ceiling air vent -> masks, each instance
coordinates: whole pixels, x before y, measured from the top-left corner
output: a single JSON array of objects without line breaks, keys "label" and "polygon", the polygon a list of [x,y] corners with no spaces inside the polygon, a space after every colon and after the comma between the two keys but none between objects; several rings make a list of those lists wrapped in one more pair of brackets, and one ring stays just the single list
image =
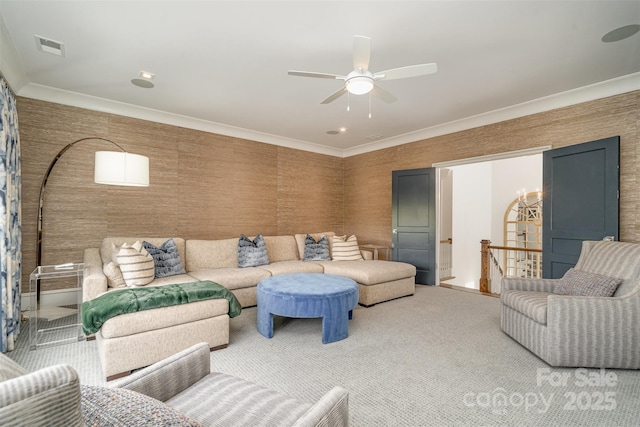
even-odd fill
[{"label": "ceiling air vent", "polygon": [[63,43],[45,37],[34,35],[36,43],[38,50],[44,52],[59,56],[65,56],[65,48]]},{"label": "ceiling air vent", "polygon": [[383,138],[381,134],[373,134],[368,136],[367,136],[364,138],[373,141]]}]

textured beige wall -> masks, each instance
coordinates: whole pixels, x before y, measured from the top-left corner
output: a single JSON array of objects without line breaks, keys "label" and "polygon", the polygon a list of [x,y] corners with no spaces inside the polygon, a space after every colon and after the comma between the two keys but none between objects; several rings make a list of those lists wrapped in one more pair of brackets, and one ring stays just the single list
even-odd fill
[{"label": "textured beige wall", "polygon": [[625,94],[589,102],[451,134],[351,157],[345,159],[345,233],[355,234],[375,243],[391,245],[391,171],[429,167],[435,163],[549,145],[555,148],[572,145],[617,135],[621,137],[620,204],[620,239],[628,241],[640,241],[640,108],[640,91]]},{"label": "textured beige wall", "polygon": [[[40,184],[49,163],[64,146],[82,137],[103,136],[119,144],[127,151],[148,156],[150,160],[150,186],[146,188],[104,186],[93,183],[93,157],[95,151],[116,149],[104,141],[90,141],[78,144],[64,154],[51,174],[46,188],[43,228],[43,265],[82,260],[83,248],[98,247],[105,236],[127,235],[210,239],[237,237],[240,233],[273,235],[332,230],[341,233],[343,229],[343,159],[329,156],[113,115],[19,97],[18,108],[22,158],[23,200],[23,291],[28,291],[28,276],[35,266],[37,204]],[[43,290],[49,290],[47,282],[43,282]],[[64,286],[48,281],[55,288]]]},{"label": "textured beige wall", "polygon": [[39,186],[47,166],[60,149],[74,140],[88,136],[104,136],[120,144],[128,151],[149,156],[151,165],[150,188],[103,187],[93,183],[93,152],[112,149],[108,143],[93,141],[70,149],[56,166],[47,185],[44,220],[43,264],[51,264],[81,260],[84,247],[98,247],[102,237],[120,235],[175,236],[206,239],[235,237],[242,233],[267,235],[329,230],[357,235],[360,242],[391,244],[391,171],[427,167],[433,163],[546,145],[561,147],[616,135],[621,136],[621,240],[640,241],[640,138],[639,130],[640,91],[625,94],[343,159],[166,125],[19,97],[18,106],[22,154],[23,200],[23,290],[28,290],[28,276],[35,266],[35,232]]}]

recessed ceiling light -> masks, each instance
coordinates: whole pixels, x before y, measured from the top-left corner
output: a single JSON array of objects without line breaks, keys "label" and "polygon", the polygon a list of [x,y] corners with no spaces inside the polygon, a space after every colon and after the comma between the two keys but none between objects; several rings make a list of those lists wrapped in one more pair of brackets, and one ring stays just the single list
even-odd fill
[{"label": "recessed ceiling light", "polygon": [[132,79],[130,82],[136,86],[143,88],[153,88],[154,84],[150,81],[156,76],[152,73],[147,71],[142,70],[138,73],[141,78]]},{"label": "recessed ceiling light", "polygon": [[341,132],[346,132],[347,128],[343,127],[342,127],[338,130]]},{"label": "recessed ceiling light", "polygon": [[603,36],[601,40],[606,43],[619,41],[630,37],[634,35],[640,31],[640,24],[632,24],[617,28],[609,32]]},{"label": "recessed ceiling light", "polygon": [[139,76],[145,79],[152,80],[155,76],[154,74],[146,71],[140,71]]},{"label": "recessed ceiling light", "polygon": [[143,79],[139,79],[135,78],[137,79],[132,79],[131,82],[134,85],[143,88],[152,88],[155,86],[154,85],[151,81]]}]

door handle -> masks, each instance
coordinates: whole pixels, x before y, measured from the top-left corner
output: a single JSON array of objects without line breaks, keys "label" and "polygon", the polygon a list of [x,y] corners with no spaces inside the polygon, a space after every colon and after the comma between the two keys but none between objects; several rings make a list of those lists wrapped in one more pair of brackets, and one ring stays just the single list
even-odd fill
[{"label": "door handle", "polygon": [[393,230],[392,228],[392,233],[395,234],[397,234],[397,230],[395,227]]}]

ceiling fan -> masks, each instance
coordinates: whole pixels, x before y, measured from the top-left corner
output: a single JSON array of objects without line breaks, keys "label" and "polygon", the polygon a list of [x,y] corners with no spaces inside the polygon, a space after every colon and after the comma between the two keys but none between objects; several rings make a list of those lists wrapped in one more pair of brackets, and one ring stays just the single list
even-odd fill
[{"label": "ceiling fan", "polygon": [[357,95],[367,94],[371,92],[383,101],[389,103],[396,101],[396,97],[376,84],[376,81],[400,79],[414,77],[431,74],[437,72],[437,63],[420,64],[391,69],[374,73],[368,70],[370,57],[371,39],[365,36],[354,35],[353,44],[353,60],[354,70],[345,76],[333,74],[313,72],[289,70],[287,74],[296,76],[333,79],[345,81],[345,85],[322,101],[321,104],[327,104],[335,100],[346,93]]}]

